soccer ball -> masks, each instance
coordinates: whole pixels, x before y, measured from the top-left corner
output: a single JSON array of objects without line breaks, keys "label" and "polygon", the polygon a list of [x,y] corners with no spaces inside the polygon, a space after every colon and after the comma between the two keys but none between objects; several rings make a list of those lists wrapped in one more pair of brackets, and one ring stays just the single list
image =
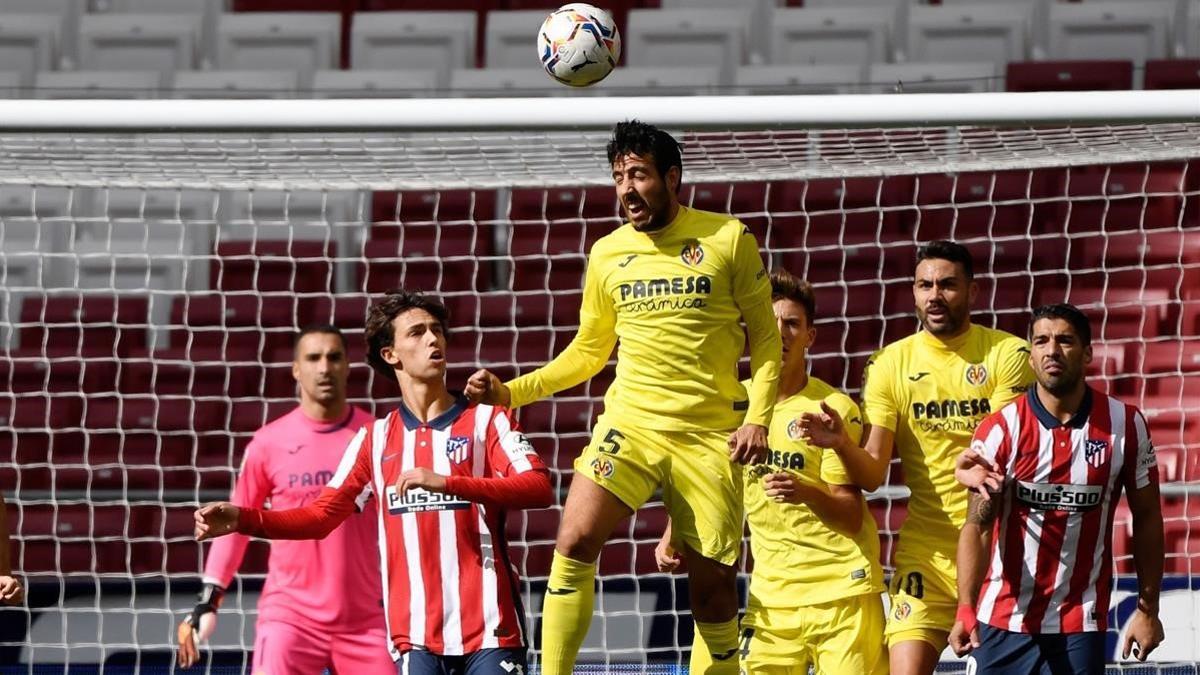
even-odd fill
[{"label": "soccer ball", "polygon": [[617,28],[609,12],[585,3],[570,3],[551,13],[544,21],[539,31],[537,41],[538,54],[545,71],[560,83],[575,87],[586,87],[604,79],[614,68],[620,56],[621,42]]}]

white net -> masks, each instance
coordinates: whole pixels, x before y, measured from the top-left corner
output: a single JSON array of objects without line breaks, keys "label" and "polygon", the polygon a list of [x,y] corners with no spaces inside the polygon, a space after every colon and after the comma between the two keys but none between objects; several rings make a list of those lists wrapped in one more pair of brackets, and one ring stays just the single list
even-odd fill
[{"label": "white net", "polygon": [[[309,322],[337,323],[351,340],[353,402],[379,414],[397,405],[397,391],[362,365],[362,316],[372,295],[399,285],[438,293],[452,311],[451,387],[480,364],[505,375],[529,371],[560,351],[574,334],[587,249],[620,222],[603,155],[607,133],[198,135],[8,134],[0,138],[0,487],[8,497],[15,566],[29,582],[30,611],[0,610],[0,660],[5,672],[35,672],[32,664],[133,664],[146,672],[168,669],[175,622],[193,602],[204,550],[191,539],[191,513],[198,503],[226,497],[252,431],[294,405],[289,346],[292,332]],[[1106,388],[1147,411],[1163,469],[1168,575],[1163,603],[1168,640],[1155,656],[1164,664],[1200,661],[1200,388],[1200,124],[1051,128],[945,128],[687,133],[682,201],[698,208],[736,213],[754,230],[771,265],[784,267],[816,284],[819,338],[812,351],[814,374],[856,395],[866,355],[915,329],[909,279],[918,242],[951,237],[973,249],[982,289],[974,320],[1021,333],[1030,307],[1067,299],[1090,313],[1098,336],[1093,372]],[[651,505],[621,527],[601,557],[597,612],[580,662],[646,667],[684,665],[691,632],[685,582],[655,573],[652,550],[665,520],[661,505]],[[609,368],[591,382],[521,410],[521,421],[564,489],[612,375]],[[211,669],[242,672],[253,644],[254,604],[265,571],[266,543],[256,542],[223,609]],[[535,631],[559,510],[510,515],[509,530]],[[887,554],[905,511],[905,489],[894,471],[888,486],[870,497]],[[1117,571],[1132,574],[1127,510],[1122,510],[1116,534]],[[1117,583],[1118,626],[1129,613],[1130,577]]]}]

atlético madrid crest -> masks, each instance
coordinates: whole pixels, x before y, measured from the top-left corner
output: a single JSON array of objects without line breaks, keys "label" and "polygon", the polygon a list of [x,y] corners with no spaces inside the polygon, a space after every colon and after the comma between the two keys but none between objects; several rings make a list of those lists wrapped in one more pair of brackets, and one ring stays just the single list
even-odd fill
[{"label": "atl\u00e9tico madrid crest", "polygon": [[457,464],[463,462],[469,457],[470,451],[470,438],[466,436],[453,436],[448,439],[446,445],[446,454],[452,464]]},{"label": "atl\u00e9tico madrid crest", "polygon": [[696,266],[700,264],[704,257],[704,252],[699,242],[695,240],[689,240],[683,244],[680,254],[682,261],[691,266]]},{"label": "atl\u00e9tico madrid crest", "polygon": [[1085,459],[1089,465],[1095,468],[1101,467],[1106,460],[1109,448],[1109,443],[1104,440],[1086,440],[1085,447]]}]

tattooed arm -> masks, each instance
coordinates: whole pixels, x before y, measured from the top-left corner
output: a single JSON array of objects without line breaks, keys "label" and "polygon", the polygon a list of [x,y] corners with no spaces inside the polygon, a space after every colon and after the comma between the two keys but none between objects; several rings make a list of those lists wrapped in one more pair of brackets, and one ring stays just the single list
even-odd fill
[{"label": "tattooed arm", "polygon": [[979,645],[979,640],[975,615],[979,591],[986,569],[988,554],[991,548],[994,521],[1004,502],[1004,493],[1000,492],[987,499],[974,492],[970,492],[967,519],[961,531],[957,549],[957,582],[959,607],[954,627],[949,638],[950,647],[961,657]]}]

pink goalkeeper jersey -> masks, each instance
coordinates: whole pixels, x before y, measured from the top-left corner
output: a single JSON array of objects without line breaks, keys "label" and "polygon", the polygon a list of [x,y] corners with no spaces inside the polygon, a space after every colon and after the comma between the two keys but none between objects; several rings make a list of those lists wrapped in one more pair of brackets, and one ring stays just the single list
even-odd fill
[{"label": "pink goalkeeper jersey", "polygon": [[[376,503],[370,500],[322,540],[281,540],[272,542],[268,573],[258,604],[259,618],[312,626],[328,632],[351,632],[384,627],[378,542]],[[300,508],[315,500],[332,477],[348,445],[358,430],[374,421],[372,415],[352,406],[343,421],[331,424],[311,420],[299,407],[259,429],[249,444],[231,499],[235,505],[260,508],[267,502],[273,510]],[[204,581],[227,588],[240,565],[249,539],[243,535],[236,534],[214,540],[205,566]]]}]

